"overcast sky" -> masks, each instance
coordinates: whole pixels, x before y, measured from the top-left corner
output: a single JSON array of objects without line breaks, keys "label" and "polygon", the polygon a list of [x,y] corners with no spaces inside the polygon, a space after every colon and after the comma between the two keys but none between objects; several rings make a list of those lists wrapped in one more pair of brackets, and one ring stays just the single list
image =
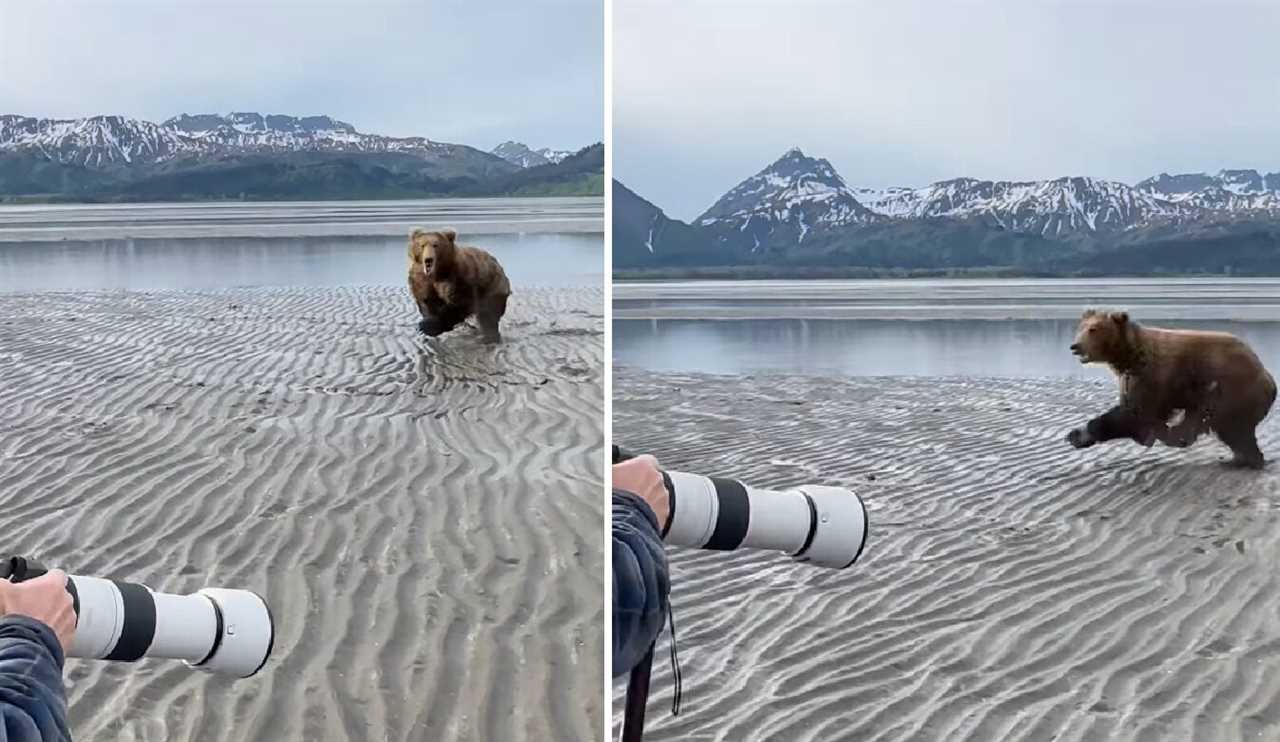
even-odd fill
[{"label": "overcast sky", "polygon": [[369,133],[422,136],[487,148],[512,138],[533,146],[575,149],[603,138],[603,0],[472,0],[252,2],[229,0],[6,0],[0,3],[0,112],[46,117],[75,117],[108,112],[158,121],[179,113],[246,111],[300,115],[329,114]]},{"label": "overcast sky", "polygon": [[1002,0],[986,2],[882,1],[614,0],[614,176],[674,216],[687,219],[701,213],[721,194],[793,146],[828,159],[852,186],[922,185],[957,175],[1010,180],[1087,174],[1131,183],[1157,173],[1244,167],[1280,171],[1280,2],[1186,2]]}]

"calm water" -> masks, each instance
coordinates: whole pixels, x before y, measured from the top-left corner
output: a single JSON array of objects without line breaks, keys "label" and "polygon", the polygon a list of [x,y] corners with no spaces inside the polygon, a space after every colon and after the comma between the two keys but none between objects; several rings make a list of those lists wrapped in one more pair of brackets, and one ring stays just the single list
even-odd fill
[{"label": "calm water", "polygon": [[1082,366],[1068,351],[1081,309],[1097,305],[1129,309],[1135,319],[1156,325],[1225,330],[1247,339],[1270,368],[1280,370],[1280,280],[1065,281],[1012,280],[1008,281],[846,282],[686,282],[615,287],[614,359],[617,364],[666,372],[690,371],[720,374],[775,373],[872,375],[1110,378],[1106,369]]},{"label": "calm water", "polygon": [[[309,238],[208,238],[39,243],[0,243],[0,292],[56,290],[129,289],[133,290],[196,289],[259,286],[405,285],[406,237]],[[464,241],[486,247],[501,261],[514,285],[547,287],[602,286],[604,253],[601,234],[467,235]]]},{"label": "calm water", "polygon": [[550,287],[603,286],[603,204],[600,198],[550,198],[546,199],[467,199],[371,202],[232,203],[0,206],[0,292],[118,289],[147,290],[274,286],[405,285],[407,235],[415,227],[458,229],[462,243],[480,245],[497,255],[515,285]]},{"label": "calm water", "polygon": [[405,236],[416,226],[451,226],[466,234],[521,233],[603,233],[603,202],[601,198],[578,197],[570,198],[509,198],[318,202],[235,202],[142,204],[0,205],[0,242],[35,242],[66,239],[87,240],[142,238],[265,237]]}]

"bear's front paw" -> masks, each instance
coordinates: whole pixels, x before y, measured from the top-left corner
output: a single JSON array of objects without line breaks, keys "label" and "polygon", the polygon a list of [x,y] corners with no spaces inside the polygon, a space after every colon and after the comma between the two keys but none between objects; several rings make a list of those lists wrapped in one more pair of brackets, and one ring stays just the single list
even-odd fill
[{"label": "bear's front paw", "polygon": [[1094,445],[1097,441],[1083,428],[1078,428],[1070,431],[1066,437],[1067,442],[1077,449],[1085,448]]}]

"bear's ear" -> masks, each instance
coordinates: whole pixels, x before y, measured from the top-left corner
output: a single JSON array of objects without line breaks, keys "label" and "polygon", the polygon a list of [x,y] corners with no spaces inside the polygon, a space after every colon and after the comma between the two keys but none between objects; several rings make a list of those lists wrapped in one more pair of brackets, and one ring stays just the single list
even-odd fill
[{"label": "bear's ear", "polygon": [[425,229],[419,228],[415,228],[411,233],[409,237],[410,241],[412,242],[416,241],[427,233]]},{"label": "bear's ear", "polygon": [[452,243],[456,242],[457,232],[456,230],[450,228],[448,229],[444,229],[440,231],[440,234],[446,238],[448,242]]},{"label": "bear's ear", "polygon": [[1097,310],[1092,308],[1088,308],[1083,311],[1082,315],[1082,319],[1087,319],[1095,316],[1098,314]]},{"label": "bear's ear", "polygon": [[1113,312],[1110,316],[1111,320],[1117,324],[1122,326],[1128,323],[1129,319],[1127,312],[1120,311],[1122,312]]}]

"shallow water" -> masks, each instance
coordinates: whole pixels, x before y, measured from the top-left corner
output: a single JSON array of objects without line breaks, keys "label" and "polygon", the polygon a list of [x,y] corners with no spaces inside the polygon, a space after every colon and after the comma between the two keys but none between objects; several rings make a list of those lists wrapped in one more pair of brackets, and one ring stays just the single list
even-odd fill
[{"label": "shallow water", "polygon": [[0,205],[0,243],[70,239],[81,240],[144,238],[352,236],[403,236],[415,227],[454,227],[464,234],[507,233],[599,233],[603,231],[603,200],[597,197],[558,198],[506,198],[367,201],[252,202],[14,205]]},{"label": "shallow water", "polygon": [[1135,319],[1156,325],[1229,331],[1249,341],[1269,368],[1280,369],[1280,280],[1186,280],[1109,280],[913,281],[712,282],[636,284],[615,288],[614,359],[618,364],[660,372],[834,374],[856,376],[955,376],[1107,378],[1106,369],[1082,366],[1068,351],[1080,311],[1089,305],[1128,308]]},{"label": "shallow water", "polygon": [[[0,292],[119,289],[150,290],[274,286],[404,285],[406,267],[405,237],[206,238],[87,241],[61,241],[54,243],[0,243]],[[520,286],[565,287],[601,287],[603,279],[603,239],[601,234],[498,234],[464,236],[464,242],[486,247],[501,261],[518,292]]]}]

